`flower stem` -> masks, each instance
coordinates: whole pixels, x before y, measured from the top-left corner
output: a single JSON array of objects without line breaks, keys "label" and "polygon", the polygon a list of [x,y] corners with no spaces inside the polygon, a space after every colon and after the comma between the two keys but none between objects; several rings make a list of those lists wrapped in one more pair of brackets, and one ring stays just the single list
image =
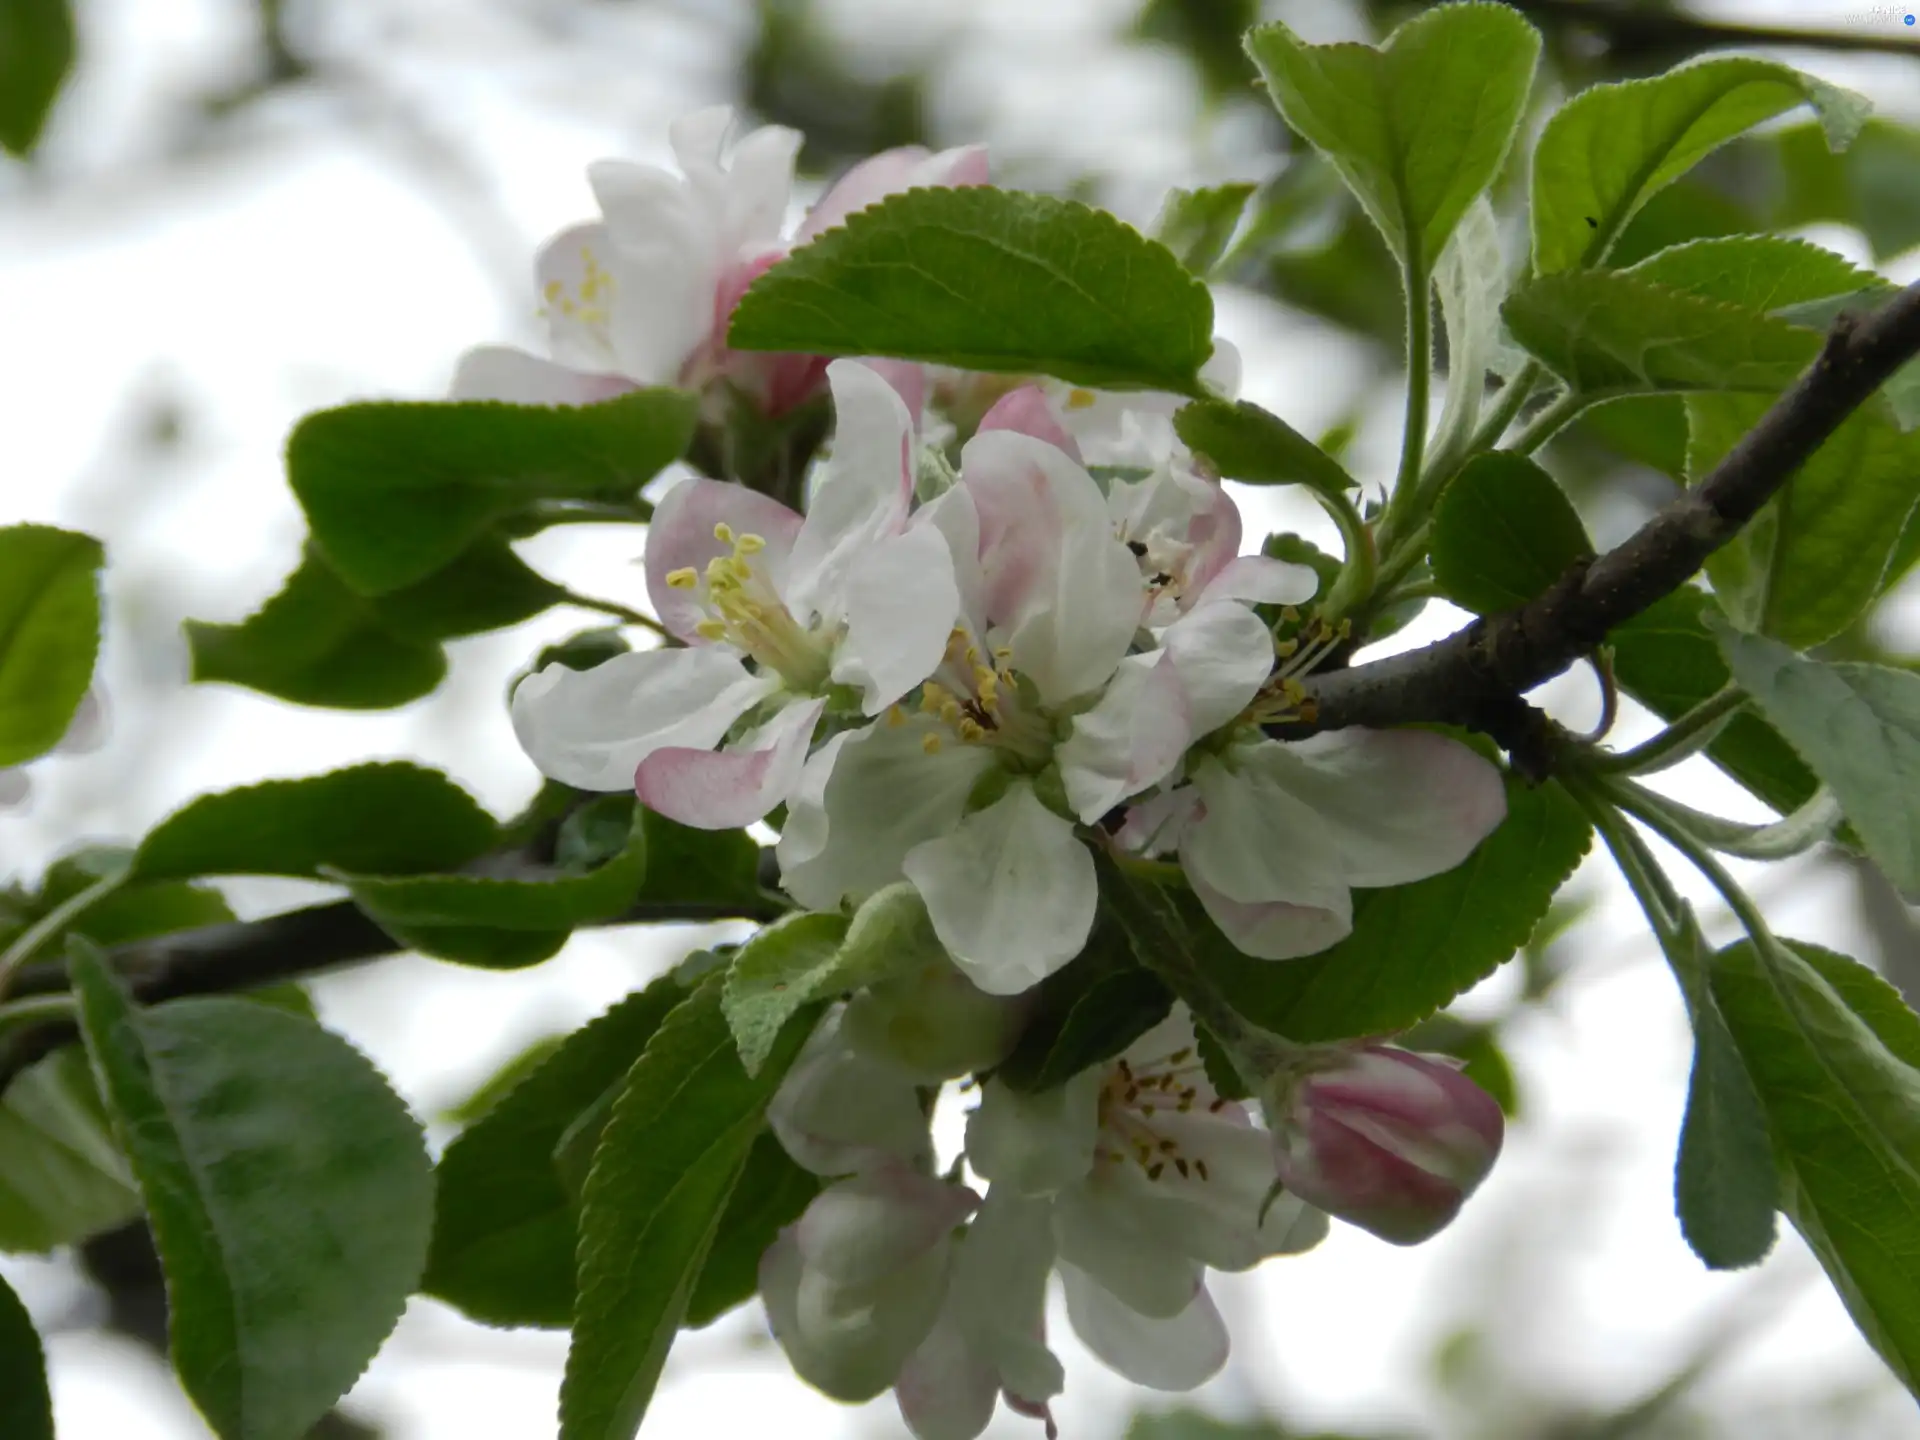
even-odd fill
[{"label": "flower stem", "polygon": [[1432,355],[1430,277],[1415,255],[1410,254],[1402,268],[1406,303],[1408,380],[1401,459],[1395,484],[1382,525],[1383,536],[1392,539],[1417,526],[1422,518],[1424,494],[1421,479],[1424,459],[1431,376]]},{"label": "flower stem", "polygon": [[1738,686],[1730,683],[1672,721],[1664,731],[1646,742],[1623,752],[1595,752],[1586,760],[1586,768],[1599,774],[1636,775],[1655,773],[1692,756],[1715,741],[1726,724],[1747,702],[1747,696]]}]

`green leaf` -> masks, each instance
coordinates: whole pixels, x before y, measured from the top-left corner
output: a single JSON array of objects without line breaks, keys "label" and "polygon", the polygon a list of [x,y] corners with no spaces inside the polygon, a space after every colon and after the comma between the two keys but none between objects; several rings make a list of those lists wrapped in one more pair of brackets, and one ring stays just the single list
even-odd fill
[{"label": "green leaf", "polygon": [[[50,943],[69,933],[82,934],[103,948],[157,935],[229,922],[236,918],[222,896],[212,888],[190,882],[169,880],[123,883],[93,901],[64,929],[48,937]],[[20,919],[35,921],[110,875],[123,874],[135,852],[122,846],[85,846],[54,861]]]},{"label": "green leaf", "polygon": [[1023,1029],[1012,1054],[995,1071],[995,1077],[1015,1089],[1031,1093],[1055,1088],[1092,1066],[1115,1058],[1167,1016],[1174,998],[1163,982],[1135,960],[1127,935],[1119,923],[1102,918],[1081,955],[1041,983],[1034,1016]]},{"label": "green leaf", "polygon": [[87,1049],[146,1204],[167,1281],[173,1363],[189,1395],[222,1440],[298,1440],[357,1378],[398,1320],[425,1262],[433,1207],[431,1168],[418,1125],[378,1071],[345,1041],[284,1011],[231,999],[182,1000],[146,1010],[135,1007],[97,949],[76,939],[68,951]]},{"label": "green leaf", "polygon": [[[1802,650],[1826,642],[1849,628],[1878,598],[1907,524],[1920,502],[1920,433],[1903,433],[1869,409],[1849,415],[1734,541],[1711,556],[1706,569],[1729,616],[1744,629],[1757,630]],[[1696,484],[1759,420],[1771,403],[1763,396],[1697,395],[1687,398],[1691,435],[1688,457],[1689,480]]]},{"label": "green leaf", "polygon": [[1920,243],[1920,197],[1911,181],[1920,161],[1920,131],[1879,118],[1869,119],[1843,156],[1832,153],[1818,124],[1806,124],[1775,132],[1758,143],[1770,146],[1779,169],[1778,186],[1772,187],[1778,202],[1766,216],[1772,228],[1795,228],[1822,222],[1849,224],[1865,235],[1877,262],[1903,253]]},{"label": "green leaf", "polygon": [[1472,3],[1436,6],[1397,28],[1379,49],[1359,44],[1307,45],[1279,22],[1253,29],[1246,43],[1283,118],[1339,170],[1394,252],[1416,275],[1427,275],[1465,210],[1499,173],[1523,116],[1540,47],[1540,34],[1515,11],[1502,5]]},{"label": "green leaf", "polygon": [[1833,252],[1805,241],[1779,236],[1737,235],[1691,241],[1661,251],[1622,272],[1670,289],[1739,306],[1745,310],[1765,314],[1835,296],[1850,295],[1887,284],[1871,272],[1859,269]]},{"label": "green leaf", "polygon": [[1664,288],[1629,272],[1581,271],[1538,276],[1517,286],[1501,311],[1515,339],[1579,392],[1596,394],[1702,390],[1743,390],[1773,394],[1785,388],[1813,361],[1823,343],[1816,332],[1730,304]]},{"label": "green leaf", "polygon": [[682,1322],[687,1327],[705,1326],[758,1292],[758,1270],[762,1257],[784,1227],[796,1221],[822,1187],[821,1180],[791,1160],[772,1133],[763,1131],[754,1142],[739,1180],[727,1204]]},{"label": "green leaf", "polygon": [[1601,263],[1641,205],[1711,151],[1749,129],[1804,102],[1816,109],[1831,149],[1843,149],[1859,131],[1869,107],[1863,98],[1774,62],[1729,56],[1688,64],[1656,77],[1593,87],[1570,100],[1548,122],[1535,149],[1532,174],[1532,229],[1535,273],[1542,276]]},{"label": "green leaf", "polygon": [[1766,1112],[1784,1185],[1784,1208],[1816,1254],[1863,1334],[1909,1389],[1920,1387],[1920,1071],[1888,1048],[1873,1026],[1854,1013],[1820,972],[1845,959],[1828,955],[1818,969],[1806,962],[1818,949],[1799,944],[1767,961],[1746,941],[1719,952],[1712,960],[1711,986]]},{"label": "green leaf", "polygon": [[1576,423],[1575,433],[1599,443],[1616,454],[1685,483],[1687,446],[1689,437],[1684,395],[1674,393],[1654,395],[1636,395],[1605,401],[1584,412]]},{"label": "green leaf", "polygon": [[356,592],[378,596],[405,589],[444,569],[501,523],[544,501],[630,502],[651,478],[685,451],[696,421],[696,398],[682,391],[645,389],[587,406],[518,406],[489,402],[357,404],[311,414],[296,427],[288,443],[289,480],[308,517],[314,540],[339,576]]},{"label": "green leaf", "polygon": [[75,60],[75,36],[69,0],[7,0],[0,4],[0,149],[24,159],[35,147],[52,106]]},{"label": "green leaf", "polygon": [[4,1279],[0,1277],[0,1434],[11,1440],[54,1440],[53,1416],[43,1348],[26,1309]]},{"label": "green leaf", "polygon": [[1731,1031],[1709,991],[1692,1006],[1695,1048],[1675,1173],[1676,1210],[1687,1243],[1710,1269],[1739,1268],[1758,1263],[1774,1245],[1779,1183],[1764,1113]]},{"label": "green leaf", "polygon": [[1187,446],[1209,458],[1224,478],[1255,484],[1304,484],[1322,493],[1346,498],[1359,486],[1341,464],[1282,419],[1252,403],[1209,400],[1186,405],[1175,414],[1175,428]]},{"label": "green leaf", "polygon": [[1240,182],[1189,190],[1176,187],[1170,191],[1153,226],[1153,238],[1174,252],[1189,272],[1205,280],[1224,255],[1248,203],[1258,187],[1252,183]]},{"label": "green leaf", "polygon": [[1735,632],[1723,624],[1718,627],[1719,642],[1735,679],[1832,792],[1869,853],[1903,894],[1920,895],[1920,674],[1867,664],[1829,664],[1799,655],[1774,640]]},{"label": "green leaf", "polygon": [[1084,385],[1203,394],[1198,376],[1212,349],[1213,306],[1205,285],[1187,272],[1173,253],[1103,212],[1072,201],[988,187],[918,190],[892,195],[799,249],[754,282],[733,313],[728,343],[737,348],[833,355],[887,355],[992,372],[1044,373]]},{"label": "green leaf", "polygon": [[365,874],[408,874],[456,867],[473,859],[495,842],[497,825],[464,790],[439,773],[405,763],[371,763],[302,779],[271,781],[198,798],[163,821],[144,839],[136,855],[134,879],[152,879],[219,874],[248,874],[324,878],[327,866]]},{"label": "green leaf", "polygon": [[234,625],[189,621],[186,625],[195,682],[231,682],[296,703],[346,709],[386,709],[429,694],[446,674],[443,640],[518,624],[563,599],[565,592],[527,567],[503,541],[487,537],[425,580],[373,600],[354,593],[311,546],[281,590],[246,620]]},{"label": "green leaf", "polygon": [[578,1257],[579,1294],[561,1398],[561,1440],[629,1440],[637,1431],[752,1147],[761,1133],[765,1109],[818,1019],[818,1006],[795,1014],[756,1077],[746,1075],[722,1009],[720,977],[712,976],[666,1019],[628,1075],[600,1141],[583,1199]]},{"label": "green leaf", "polygon": [[116,1143],[82,1051],[68,1047],[42,1059],[11,1080],[0,1100],[0,1251],[43,1253],[118,1226],[138,1213],[140,1206],[133,1179]]},{"label": "green leaf", "polygon": [[51,749],[63,738],[90,683],[99,642],[100,610],[96,573],[105,559],[100,543],[89,536],[40,525],[0,527],[0,768],[23,763]]},{"label": "green leaf", "polygon": [[1816,970],[1853,1013],[1867,1025],[1894,1056],[1906,1064],[1920,1069],[1920,1018],[1888,981],[1853,958],[1803,942],[1793,942],[1791,948]]},{"label": "green leaf", "polygon": [[1207,924],[1203,954],[1209,972],[1241,1013],[1257,1024],[1298,1041],[1313,1042],[1396,1031],[1430,1015],[1494,971],[1521,947],[1589,846],[1591,831],[1579,807],[1554,783],[1535,788],[1509,776],[1507,818],[1459,867],[1411,885],[1354,893],[1353,932],[1321,954],[1277,964],[1244,956]]},{"label": "green leaf", "polygon": [[850,922],[838,915],[793,914],[761,930],[736,953],[724,984],[722,1005],[748,1075],[756,1074],[789,1018],[805,1004],[864,987],[929,963],[947,964],[947,955],[933,931],[923,900],[911,884],[903,881],[880,890],[863,902]]},{"label": "green leaf", "polygon": [[1595,554],[1581,520],[1556,482],[1534,462],[1520,455],[1496,451],[1475,455],[1444,491],[1434,514],[1430,559],[1434,577],[1447,599],[1479,615],[1514,609],[1544,592],[1576,563]]},{"label": "green leaf", "polygon": [[475,875],[420,875],[392,878],[323,867],[324,875],[345,885],[357,904],[384,927],[390,924],[417,931],[421,926],[565,932],[578,925],[611,920],[630,909],[639,891],[647,866],[646,830],[641,808],[630,796],[618,795],[591,802],[596,810],[615,814],[625,826],[625,844],[609,858],[588,852],[573,864],[544,865],[515,857],[510,870],[500,866]]},{"label": "green leaf", "polygon": [[[1713,600],[1697,589],[1688,586],[1665,597],[1607,637],[1614,653],[1614,676],[1626,692],[1663,718],[1671,721],[1711,696],[1733,678],[1705,621],[1719,615]],[[1777,730],[1749,709],[1733,717],[1706,752],[1723,771],[1782,814],[1790,813],[1812,796],[1817,784],[1811,771]]]},{"label": "green leaf", "polygon": [[671,977],[662,977],[561,1041],[558,1046],[448,1146],[439,1163],[432,1243],[421,1289],[485,1324],[563,1328],[570,1323],[575,1297],[576,1197],[564,1183],[554,1157],[563,1138],[580,1117],[614,1094],[664,1018],[687,994]]},{"label": "green leaf", "polygon": [[1752,207],[1695,178],[1686,177],[1653,194],[1629,224],[1606,258],[1613,268],[1626,268],[1661,250],[1696,239],[1752,233],[1765,228]]},{"label": "green leaf", "polygon": [[637,898],[640,903],[706,904],[716,907],[738,907],[736,913],[745,918],[767,918],[770,907],[777,914],[782,907],[760,889],[758,874],[760,849],[744,830],[702,830],[682,825],[648,810],[644,815],[648,861],[645,879]]}]

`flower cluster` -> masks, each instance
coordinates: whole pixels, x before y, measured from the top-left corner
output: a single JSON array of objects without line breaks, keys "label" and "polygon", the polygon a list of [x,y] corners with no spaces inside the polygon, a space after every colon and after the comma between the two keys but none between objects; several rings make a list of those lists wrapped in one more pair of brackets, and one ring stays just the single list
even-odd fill
[{"label": "flower cluster", "polygon": [[[1344,731],[1283,743],[1262,730],[1326,646],[1278,646],[1269,620],[1315,598],[1313,572],[1244,549],[1234,498],[1176,438],[1172,397],[1113,395],[891,362],[732,355],[721,338],[743,286],[777,256],[794,137],[762,129],[720,163],[726,117],[704,114],[675,131],[685,179],[623,166],[593,171],[605,221],[559,237],[542,257],[556,361],[477,351],[461,369],[461,392],[567,404],[658,381],[747,396],[769,417],[825,383],[835,422],[802,508],[715,476],[683,479],[656,506],[643,555],[648,596],[669,643],[578,670],[552,665],[521,682],[510,707],[518,739],[546,775],[586,790],[632,790],[657,813],[713,830],[775,819],[782,886],[804,908],[837,912],[903,881],[919,894],[947,960],[858,992],[817,1030],[774,1103],[770,1124],[793,1159],[830,1183],[766,1254],[759,1278],[771,1326],[799,1374],[831,1396],[864,1401],[891,1389],[921,1440],[972,1440],[999,1403],[1042,1418],[1064,1379],[1045,1337],[1045,1297],[1057,1274],[1074,1331],[1098,1357],[1142,1385],[1186,1390],[1219,1369],[1229,1341],[1204,1279],[1316,1244],[1332,1214],[1402,1244],[1439,1230],[1491,1166],[1502,1136],[1498,1107],[1446,1062],[1373,1043],[1273,1049],[1256,1108],[1215,1090],[1183,1005],[1118,1057],[1042,1094],[1019,1091],[997,1074],[1032,1011],[1035,988],[1084,951],[1099,907],[1095,846],[1135,861],[1172,860],[1216,927],[1247,955],[1276,960],[1324,951],[1352,929],[1351,888],[1399,885],[1454,867],[1505,817],[1500,772],[1471,749],[1439,733]],[[807,216],[798,240],[901,185],[984,182],[982,154],[894,152],[856,168]],[[926,1103],[949,1079],[979,1079],[962,1159],[936,1172]],[[1206,378],[1228,393],[1237,385],[1237,356],[1220,344]]]},{"label": "flower cluster", "polygon": [[927,1079],[861,1035],[852,1007],[817,1031],[772,1108],[773,1129],[795,1160],[831,1182],[764,1255],[760,1288],[773,1331],[799,1375],[829,1396],[858,1403],[893,1389],[905,1423],[920,1440],[973,1440],[1002,1399],[1018,1413],[1045,1419],[1065,1376],[1047,1343],[1044,1301],[1057,1274],[1071,1328],[1093,1355],[1138,1385],[1183,1392],[1209,1379],[1227,1360],[1230,1336],[1205,1284],[1208,1269],[1238,1272],[1315,1246],[1327,1233],[1329,1212],[1404,1244],[1439,1230],[1492,1165],[1502,1140],[1498,1107],[1442,1060],[1379,1046],[1339,1047],[1322,1054],[1267,1107],[1281,1112],[1271,1133],[1210,1083],[1189,1017],[1179,1008],[1120,1055],[1047,1093],[1025,1094],[989,1077],[966,1126],[965,1168],[990,1185],[984,1197],[954,1170],[937,1175],[919,1090]]}]

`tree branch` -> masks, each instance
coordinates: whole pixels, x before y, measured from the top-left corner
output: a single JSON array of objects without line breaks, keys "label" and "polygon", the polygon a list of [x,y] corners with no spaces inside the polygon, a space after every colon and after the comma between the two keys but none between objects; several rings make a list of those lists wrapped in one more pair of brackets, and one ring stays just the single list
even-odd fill
[{"label": "tree branch", "polygon": [[1920,56],[1920,42],[1894,31],[1879,33],[1863,24],[1857,31],[1771,25],[1709,18],[1669,9],[1656,9],[1610,0],[1511,0],[1517,10],[1539,21],[1585,29],[1601,36],[1614,59],[1658,61],[1679,53],[1692,54],[1704,48],[1721,46],[1801,48],[1838,52],[1880,52]]},{"label": "tree branch", "polygon": [[1517,768],[1540,777],[1548,769],[1549,723],[1520,696],[1590,653],[1610,631],[1686,583],[1711,553],[1732,539],[1797,470],[1902,364],[1920,352],[1920,287],[1917,281],[1866,318],[1845,314],[1836,322],[1818,359],[1703,480],[1660,511],[1615,550],[1571,569],[1546,592],[1520,609],[1484,618],[1434,644],[1360,666],[1302,677],[1308,721],[1269,728],[1282,739],[1351,726],[1383,727],[1421,721],[1460,724],[1489,734],[1513,755]]},{"label": "tree branch", "polygon": [[[237,921],[171,933],[113,947],[109,957],[141,1001],[151,1003],[194,996],[233,993],[309,977],[402,952],[408,948],[394,939],[349,901],[338,901],[244,922]],[[729,919],[771,920],[784,912],[770,900],[762,905],[642,902],[604,925],[670,922],[710,922]],[[77,1037],[71,1024],[46,1024],[24,1029],[0,1041],[0,1094],[24,1067]],[[63,964],[44,962],[22,968],[10,992],[17,996],[60,993],[69,988]],[[765,885],[773,852],[761,851],[761,881]]]}]

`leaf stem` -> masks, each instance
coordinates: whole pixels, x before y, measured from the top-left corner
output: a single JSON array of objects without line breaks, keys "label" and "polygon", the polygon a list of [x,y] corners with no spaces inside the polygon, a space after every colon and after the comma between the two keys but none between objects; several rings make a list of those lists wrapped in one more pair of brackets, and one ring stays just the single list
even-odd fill
[{"label": "leaf stem", "polygon": [[1531,455],[1574,419],[1603,398],[1570,390],[1563,393],[1539,412],[1524,428],[1506,449],[1521,455]]},{"label": "leaf stem", "polygon": [[1716,740],[1725,726],[1747,703],[1747,695],[1736,685],[1730,683],[1672,721],[1660,734],[1633,748],[1618,752],[1595,751],[1587,758],[1585,768],[1598,774],[1637,775],[1659,772],[1699,753]]},{"label": "leaf stem", "polygon": [[613,616],[627,624],[643,627],[665,638],[671,638],[662,624],[654,618],[614,601],[585,595],[560,586],[561,596],[565,603]]},{"label": "leaf stem", "polygon": [[0,956],[0,997],[4,996],[16,971],[36,954],[39,948],[121,885],[132,871],[130,860],[116,870],[102,877],[53,908],[18,935]]},{"label": "leaf stem", "polygon": [[1430,276],[1411,250],[1402,270],[1406,301],[1408,379],[1401,460],[1395,484],[1382,525],[1383,543],[1397,538],[1400,532],[1416,527],[1423,516],[1425,496],[1421,478],[1424,463],[1432,364]]},{"label": "leaf stem", "polygon": [[1371,530],[1348,496],[1312,487],[1312,493],[1340,529],[1345,547],[1345,562],[1328,594],[1321,611],[1323,620],[1332,625],[1372,596],[1377,583],[1378,559],[1375,540]]},{"label": "leaf stem", "polygon": [[71,994],[57,993],[33,996],[0,1005],[0,1036],[9,1030],[54,1021],[72,1021],[78,1012],[77,1000]]}]

